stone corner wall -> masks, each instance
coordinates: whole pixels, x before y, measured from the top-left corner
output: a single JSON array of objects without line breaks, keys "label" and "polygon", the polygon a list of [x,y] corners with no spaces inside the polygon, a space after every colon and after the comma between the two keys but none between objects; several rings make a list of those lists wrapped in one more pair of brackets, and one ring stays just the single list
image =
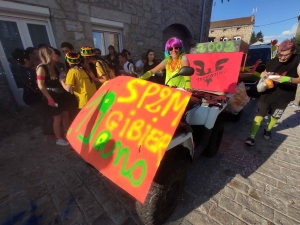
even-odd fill
[{"label": "stone corner wall", "polygon": [[[132,58],[139,58],[141,53],[150,48],[157,52],[163,52],[163,33],[164,29],[173,24],[182,24],[187,28],[191,43],[199,41],[199,36],[202,11],[203,0],[181,0],[179,1],[167,0],[76,0],[10,0],[14,2],[33,5],[49,8],[51,15],[50,19],[52,28],[56,42],[57,48],[60,49],[60,42],[67,41],[73,44],[76,50],[85,45],[93,46],[91,17],[124,23],[124,27],[122,31],[123,47],[132,52]],[[203,37],[208,38],[208,33],[212,4],[213,0],[206,0],[205,19],[205,24]]]}]

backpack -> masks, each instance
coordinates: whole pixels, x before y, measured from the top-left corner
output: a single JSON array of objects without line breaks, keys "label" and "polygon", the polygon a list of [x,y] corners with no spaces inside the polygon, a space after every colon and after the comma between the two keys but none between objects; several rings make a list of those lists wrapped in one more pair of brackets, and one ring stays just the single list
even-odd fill
[{"label": "backpack", "polygon": [[130,68],[130,64],[134,65],[133,66],[134,71],[135,73],[136,69],[135,65],[131,62],[127,61],[129,62],[127,65],[127,67],[128,71],[132,72],[128,69]]}]

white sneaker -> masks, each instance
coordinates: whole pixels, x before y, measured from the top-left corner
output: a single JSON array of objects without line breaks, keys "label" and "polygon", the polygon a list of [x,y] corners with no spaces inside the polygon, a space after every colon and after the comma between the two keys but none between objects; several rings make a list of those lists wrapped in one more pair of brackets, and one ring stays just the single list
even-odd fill
[{"label": "white sneaker", "polygon": [[60,138],[56,140],[56,145],[63,146],[67,146],[71,144],[69,142],[64,140],[65,139]]}]

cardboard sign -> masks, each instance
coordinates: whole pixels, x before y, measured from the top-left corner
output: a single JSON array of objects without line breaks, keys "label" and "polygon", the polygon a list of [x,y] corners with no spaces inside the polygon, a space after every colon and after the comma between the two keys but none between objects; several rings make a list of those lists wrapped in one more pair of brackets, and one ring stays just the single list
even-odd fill
[{"label": "cardboard sign", "polygon": [[193,46],[189,52],[193,54],[202,53],[206,53],[229,52],[242,52],[247,53],[249,48],[249,44],[248,44],[242,40],[231,40],[229,41],[210,42],[202,43],[197,43],[194,48]]},{"label": "cardboard sign", "polygon": [[191,67],[195,68],[195,72],[191,79],[191,85],[193,89],[221,92],[231,93],[235,92],[239,74],[243,52],[235,52],[233,53],[222,53],[200,54],[188,54],[186,55],[189,61]]},{"label": "cardboard sign", "polygon": [[72,124],[68,132],[67,138],[73,147],[87,162],[91,164],[107,177],[141,202],[144,202],[145,199],[161,160],[168,146],[189,101],[191,93],[164,86],[143,80],[125,76],[119,76],[104,84],[80,112]]}]

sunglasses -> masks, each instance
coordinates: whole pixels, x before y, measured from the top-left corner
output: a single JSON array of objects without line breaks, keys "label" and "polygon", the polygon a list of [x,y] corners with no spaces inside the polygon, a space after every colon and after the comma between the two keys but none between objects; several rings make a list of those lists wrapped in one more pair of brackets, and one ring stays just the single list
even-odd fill
[{"label": "sunglasses", "polygon": [[174,50],[172,49],[176,50],[180,50],[182,48],[178,47],[171,47],[167,50],[172,51]]}]

